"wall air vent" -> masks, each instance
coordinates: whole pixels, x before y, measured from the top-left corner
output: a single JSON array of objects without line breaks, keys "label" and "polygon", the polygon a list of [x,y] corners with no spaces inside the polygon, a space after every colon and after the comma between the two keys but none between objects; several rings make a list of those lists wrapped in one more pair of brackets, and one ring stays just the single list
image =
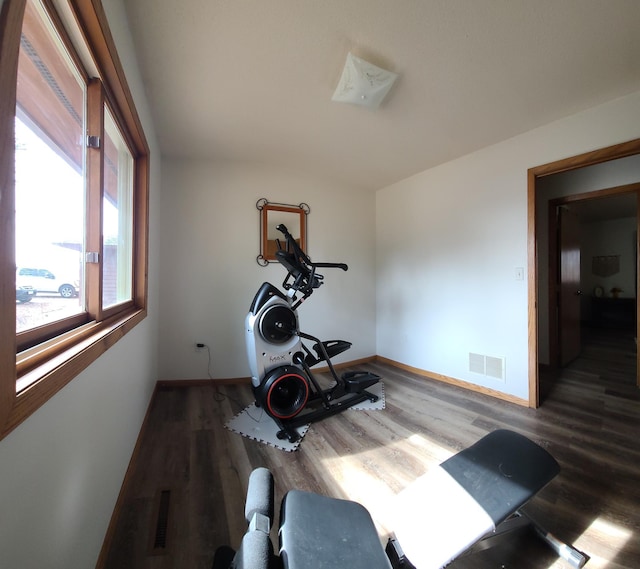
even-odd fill
[{"label": "wall air vent", "polygon": [[503,381],[505,380],[505,357],[497,357],[474,353],[469,353],[469,371]]},{"label": "wall air vent", "polygon": [[485,375],[485,356],[480,354],[473,353],[469,353],[469,371],[480,374]]},{"label": "wall air vent", "polygon": [[505,379],[504,371],[505,367],[505,359],[501,357],[486,356],[485,361],[485,374],[490,377],[501,380]]}]

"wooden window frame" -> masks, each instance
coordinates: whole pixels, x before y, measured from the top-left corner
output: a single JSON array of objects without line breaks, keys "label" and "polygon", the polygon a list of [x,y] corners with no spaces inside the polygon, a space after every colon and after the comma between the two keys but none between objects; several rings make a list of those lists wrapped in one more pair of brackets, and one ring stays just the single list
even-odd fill
[{"label": "wooden window frame", "polygon": [[[18,60],[22,22],[26,0],[4,0],[0,13],[0,313],[0,439],[4,437],[145,318],[147,313],[148,235],[149,201],[149,149],[100,0],[68,0],[70,10],[89,50],[100,80],[88,82],[90,97],[96,97],[108,107],[121,127],[134,159],[133,257],[134,261],[132,300],[106,310],[101,310],[101,292],[94,284],[88,306],[96,320],[77,319],[69,326],[69,319],[51,329],[51,337],[17,353],[15,294],[15,186],[14,182],[15,138],[14,125]],[[87,156],[87,177],[98,177],[89,183],[100,184],[102,176],[101,153],[98,158]],[[87,135],[102,130],[102,122],[97,113],[90,110],[87,119]],[[88,263],[88,278],[100,281],[101,266]],[[52,0],[42,0],[48,9],[53,9]],[[95,214],[96,208],[90,205],[90,213]],[[102,251],[101,247],[87,250]]]}]

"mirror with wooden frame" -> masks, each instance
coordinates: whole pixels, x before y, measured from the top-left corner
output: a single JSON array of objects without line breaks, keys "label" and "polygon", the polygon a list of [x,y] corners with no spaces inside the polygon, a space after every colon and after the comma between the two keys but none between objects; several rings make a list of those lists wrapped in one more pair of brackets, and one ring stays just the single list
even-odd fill
[{"label": "mirror with wooden frame", "polygon": [[278,249],[278,241],[282,248],[287,248],[283,234],[276,229],[279,224],[285,225],[303,251],[307,253],[306,224],[306,217],[310,211],[308,204],[291,205],[269,202],[263,198],[257,202],[256,206],[260,213],[260,253],[257,258],[257,263],[265,267],[268,263],[277,261],[275,253]]}]

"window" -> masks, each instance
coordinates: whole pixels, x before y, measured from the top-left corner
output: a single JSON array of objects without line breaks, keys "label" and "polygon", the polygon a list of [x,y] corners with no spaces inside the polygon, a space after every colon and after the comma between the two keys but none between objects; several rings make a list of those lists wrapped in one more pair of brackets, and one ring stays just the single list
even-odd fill
[{"label": "window", "polygon": [[[15,257],[17,266],[16,287],[34,292],[27,302],[19,303],[16,309],[16,327],[19,334],[34,341],[26,332],[83,313],[84,285],[81,260],[84,241],[84,183],[85,173],[83,136],[86,126],[86,80],[71,56],[56,28],[44,8],[38,1],[28,0],[26,4],[19,49],[15,119]],[[36,338],[47,332],[41,331]]]},{"label": "window", "polygon": [[3,316],[0,326],[0,437],[6,434],[146,316],[146,296],[148,147],[110,35],[100,3],[75,0],[4,0],[0,15],[0,301]]},{"label": "window", "polygon": [[116,123],[108,109],[105,109],[105,141],[104,164],[105,179],[103,205],[103,223],[102,227],[103,241],[102,257],[103,261],[103,308],[130,300],[132,295],[132,209],[133,159],[120,132]]}]

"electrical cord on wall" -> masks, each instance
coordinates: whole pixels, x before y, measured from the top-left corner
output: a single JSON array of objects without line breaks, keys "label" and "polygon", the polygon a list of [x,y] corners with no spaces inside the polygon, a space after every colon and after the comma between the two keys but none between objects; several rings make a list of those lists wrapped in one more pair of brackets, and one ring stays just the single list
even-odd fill
[{"label": "electrical cord on wall", "polygon": [[199,343],[197,346],[199,348],[205,348],[207,351],[208,360],[207,365],[207,374],[209,379],[213,381],[213,378],[211,370],[211,364],[212,362],[211,353],[210,349],[208,345]]},{"label": "electrical cord on wall", "polygon": [[[241,402],[227,394],[222,393],[219,386],[215,381],[212,371],[211,372],[212,359],[210,347],[206,344],[198,343],[197,348],[205,348],[207,351],[208,360],[207,365],[207,373],[208,377],[211,381],[211,384],[214,389],[214,401],[219,402],[223,402],[226,398],[233,402],[241,409],[245,408]],[[260,417],[256,418],[247,412],[247,416],[256,422],[260,421],[264,411],[261,407]]]},{"label": "electrical cord on wall", "polygon": [[225,395],[220,392],[219,386],[217,386],[215,381],[211,370],[212,360],[211,352],[210,348],[207,344],[201,343],[197,343],[196,346],[199,349],[206,349],[207,353],[207,375],[210,381],[211,379],[211,384],[214,389],[214,401],[220,402],[225,399]]}]

